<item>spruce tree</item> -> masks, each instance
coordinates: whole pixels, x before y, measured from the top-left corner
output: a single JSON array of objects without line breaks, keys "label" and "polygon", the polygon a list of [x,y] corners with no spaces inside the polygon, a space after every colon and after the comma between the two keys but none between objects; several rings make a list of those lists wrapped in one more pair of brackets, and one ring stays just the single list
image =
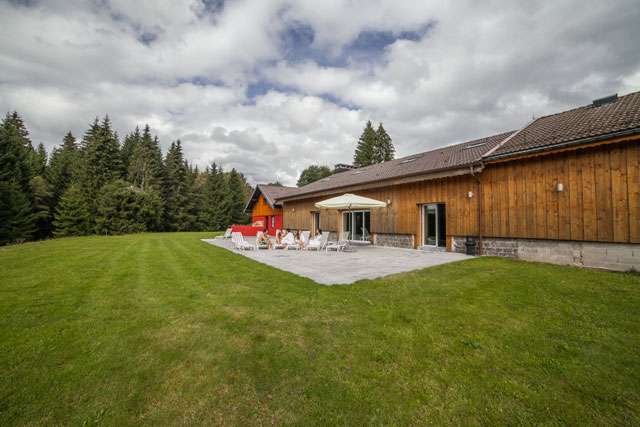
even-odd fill
[{"label": "spruce tree", "polygon": [[162,203],[159,194],[153,191],[143,191],[123,180],[115,180],[102,187],[98,195],[96,205],[95,232],[102,235],[123,234],[157,230],[161,221],[162,213]]},{"label": "spruce tree", "polygon": [[34,237],[37,239],[43,239],[49,237],[51,233],[51,193],[47,182],[44,177],[39,175],[31,178],[32,211],[35,222],[35,230]]},{"label": "spruce tree", "polygon": [[185,179],[179,195],[179,199],[183,200],[177,212],[175,226],[177,231],[192,231],[198,229],[199,211],[198,213],[199,203],[199,198],[196,193],[197,173],[197,169],[192,168],[186,161],[184,165],[186,170]]},{"label": "spruce tree", "polygon": [[249,219],[244,210],[247,198],[246,195],[245,182],[243,176],[233,168],[228,175],[229,199],[229,204],[230,222],[233,224],[245,224]]},{"label": "spruce tree", "polygon": [[230,203],[230,195],[223,170],[213,162],[206,172],[206,180],[203,187],[203,204],[201,212],[201,222],[206,230],[216,231],[225,229],[231,221],[229,213]]},{"label": "spruce tree", "polygon": [[27,131],[22,120],[16,112],[7,114],[4,120],[0,124],[0,181],[5,181],[14,180],[23,192],[28,194],[30,180],[33,175],[31,165],[31,152],[33,151]]},{"label": "spruce tree", "polygon": [[31,180],[33,173],[31,160],[33,151],[26,127],[18,114],[14,112],[6,115],[5,119],[0,122],[0,244],[3,244],[30,239],[35,231],[35,218],[32,211],[31,197],[32,193],[31,186]]},{"label": "spruce tree", "polygon": [[29,155],[29,159],[31,171],[32,176],[40,175],[40,176],[44,175],[47,162],[47,154],[43,144],[40,143],[35,151],[30,144],[28,149]]},{"label": "spruce tree", "polygon": [[62,146],[55,148],[52,152],[48,169],[47,167],[46,178],[50,187],[53,211],[54,211],[60,198],[73,180],[77,178],[79,167],[79,153],[75,138],[69,131],[64,137]]},{"label": "spruce tree", "polygon": [[93,200],[102,186],[122,176],[122,163],[119,151],[119,144],[116,136],[112,130],[110,121],[108,116],[107,115],[99,125],[97,119],[84,136],[82,144],[82,162],[81,183],[91,200]]},{"label": "spruce tree", "polygon": [[393,145],[392,140],[384,128],[382,123],[380,123],[376,132],[376,142],[374,152],[374,157],[375,163],[381,163],[386,161],[393,160],[395,155],[395,149]]},{"label": "spruce tree", "polygon": [[122,146],[121,151],[121,155],[123,167],[122,169],[128,173],[131,160],[133,156],[136,147],[140,142],[142,137],[138,126],[137,125],[135,131],[125,136]]},{"label": "spruce tree", "polygon": [[186,216],[184,210],[190,211],[189,200],[188,169],[184,160],[180,141],[179,140],[171,144],[166,156],[164,164],[165,172],[165,177],[163,194],[163,198],[165,202],[164,217],[163,221],[165,230],[170,231],[183,230],[184,226],[183,222]]},{"label": "spruce tree", "polygon": [[128,171],[128,175],[129,181],[140,188],[144,191],[152,189],[158,191],[162,188],[164,170],[163,172],[162,156],[157,137],[152,137],[149,126],[146,125],[139,142],[136,142],[133,151],[129,164]]},{"label": "spruce tree", "polygon": [[60,199],[55,215],[53,223],[54,227],[53,235],[57,237],[68,236],[77,236],[89,234],[91,231],[91,216],[88,203],[81,187],[77,184],[71,184],[64,192]]},{"label": "spruce tree", "polygon": [[0,181],[0,244],[19,242],[30,239],[33,235],[35,231],[35,219],[32,213],[32,207],[31,202],[24,193],[18,183],[14,180],[8,181]]},{"label": "spruce tree", "polygon": [[357,167],[361,167],[370,165],[376,163],[375,159],[376,133],[372,126],[371,121],[368,121],[358,142],[354,156],[354,165]]}]

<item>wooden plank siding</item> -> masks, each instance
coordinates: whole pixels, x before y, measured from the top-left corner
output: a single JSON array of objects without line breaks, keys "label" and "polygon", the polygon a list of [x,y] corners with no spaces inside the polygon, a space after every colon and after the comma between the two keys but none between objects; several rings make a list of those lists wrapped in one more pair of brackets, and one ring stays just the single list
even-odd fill
[{"label": "wooden plank siding", "polygon": [[[581,240],[607,242],[636,243],[640,240],[638,225],[640,210],[638,196],[639,144],[635,142],[629,144],[604,146],[488,165],[481,175],[483,191],[494,193],[483,198],[482,233],[485,237],[530,238],[558,240]],[[559,183],[563,184],[563,192],[556,191]],[[494,225],[497,220],[502,223],[498,226]]]},{"label": "wooden plank siding", "polygon": [[[383,201],[391,201],[388,208],[371,210],[371,233],[414,234],[416,245],[420,244],[422,229],[419,205],[429,203],[444,203],[446,207],[447,246],[451,246],[451,236],[478,235],[479,231],[486,237],[522,238],[630,243],[640,243],[640,145],[637,141],[625,144],[610,144],[510,161],[487,164],[480,175],[481,191],[473,176],[466,175],[350,192]],[[316,211],[314,203],[332,196],[324,196],[284,203],[284,228],[307,229],[311,226],[311,212]],[[321,211],[321,226],[323,230],[339,231],[342,221],[338,211]],[[481,197],[481,224],[478,224],[478,209]],[[563,191],[557,191],[559,183],[563,185]],[[473,192],[473,198],[466,197],[469,191]]]},{"label": "wooden plank siding", "polygon": [[[445,203],[446,207],[447,241],[452,236],[477,235],[477,205],[474,201],[476,197],[477,187],[474,177],[462,176],[453,178],[399,185],[364,191],[354,191],[355,194],[391,203],[387,208],[371,210],[371,233],[413,234],[417,245],[420,240],[420,205],[428,203]],[[319,210],[314,207],[315,203],[328,197],[319,197],[284,203],[284,227],[291,229],[308,229],[311,225],[311,212]],[[320,210],[321,229],[329,231],[338,231],[341,226],[341,214],[334,210]],[[466,196],[470,190],[474,193],[474,197],[470,199]]]},{"label": "wooden plank siding", "polygon": [[261,194],[258,199],[254,205],[252,209],[252,216],[266,216],[281,215],[281,209],[279,208],[274,209],[268,204]]}]

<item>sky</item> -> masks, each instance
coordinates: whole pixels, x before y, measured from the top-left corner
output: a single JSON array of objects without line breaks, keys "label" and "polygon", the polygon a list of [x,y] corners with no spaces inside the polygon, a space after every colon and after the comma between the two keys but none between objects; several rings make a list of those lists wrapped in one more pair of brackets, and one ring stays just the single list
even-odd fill
[{"label": "sky", "polygon": [[252,184],[278,181],[293,186],[300,172],[309,164],[351,163],[358,138],[367,120],[384,123],[400,156],[520,128],[534,118],[590,103],[593,99],[616,93],[640,91],[640,7],[637,0],[597,1],[508,1],[322,0],[191,0],[177,1],[84,0],[0,0],[0,113],[17,110],[25,120],[34,143],[43,142],[48,150],[59,144],[67,130],[80,138],[94,118],[108,114],[120,136],[148,123],[159,137],[164,153],[173,140],[180,139],[187,159],[203,168],[212,161],[242,171]]}]

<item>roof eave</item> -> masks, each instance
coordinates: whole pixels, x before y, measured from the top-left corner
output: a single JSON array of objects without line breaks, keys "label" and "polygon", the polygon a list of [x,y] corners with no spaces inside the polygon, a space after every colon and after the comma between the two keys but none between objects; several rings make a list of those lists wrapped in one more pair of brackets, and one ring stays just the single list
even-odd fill
[{"label": "roof eave", "polygon": [[[473,166],[477,164],[479,158],[472,162],[448,168],[443,168],[427,172],[419,172],[381,180],[365,182],[357,184],[353,184],[330,188],[297,195],[293,195],[281,198],[277,200],[279,203],[310,198],[345,191],[351,191],[384,187],[422,181],[452,177],[471,174]],[[477,169],[473,169],[474,173],[482,169],[482,165],[478,165]]]}]

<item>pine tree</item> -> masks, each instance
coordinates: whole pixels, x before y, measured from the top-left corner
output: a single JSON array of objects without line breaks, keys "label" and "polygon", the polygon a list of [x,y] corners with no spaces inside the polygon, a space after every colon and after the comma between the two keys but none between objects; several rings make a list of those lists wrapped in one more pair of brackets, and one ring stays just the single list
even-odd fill
[{"label": "pine tree", "polygon": [[79,170],[79,151],[77,146],[75,137],[69,131],[64,137],[62,146],[54,149],[51,155],[49,166],[46,173],[46,178],[50,186],[52,209],[55,213],[55,208],[62,195],[74,179],[77,178]]},{"label": "pine tree", "polygon": [[18,184],[14,179],[9,181],[0,181],[0,244],[19,242],[30,239],[35,231],[35,220],[33,216],[31,203]]},{"label": "pine tree", "polygon": [[122,163],[119,150],[119,144],[116,136],[112,130],[110,121],[108,116],[107,115],[99,125],[97,119],[84,136],[82,144],[82,160],[81,183],[91,200],[93,200],[102,186],[122,176]]},{"label": "pine tree", "polygon": [[31,187],[32,201],[32,207],[33,217],[35,221],[35,232],[34,237],[37,239],[43,239],[49,237],[51,230],[51,195],[48,184],[44,177],[39,175],[32,178],[30,183]]},{"label": "pine tree", "polygon": [[88,203],[81,187],[77,184],[71,184],[66,190],[61,197],[58,205],[53,223],[54,227],[54,236],[58,237],[67,236],[76,236],[89,234],[91,231],[91,216]]},{"label": "pine tree", "polygon": [[246,193],[244,177],[234,169],[230,171],[228,176],[229,198],[229,206],[230,220],[232,224],[245,224],[249,219],[244,210],[246,203]]},{"label": "pine tree", "polygon": [[358,167],[368,166],[375,163],[375,159],[376,133],[372,126],[371,121],[368,121],[358,142],[354,156],[354,165]]},{"label": "pine tree", "polygon": [[26,127],[18,114],[14,112],[6,115],[5,119],[0,124],[0,244],[30,239],[35,231],[35,218],[32,212],[31,197],[32,193],[30,182],[33,175],[31,160],[33,151]]},{"label": "pine tree", "polygon": [[32,170],[30,160],[30,154],[32,150],[31,143],[26,129],[22,120],[16,112],[7,114],[4,120],[0,124],[0,181],[5,181],[14,180],[20,187],[23,192],[28,193],[29,189],[29,183],[32,176]]},{"label": "pine tree", "polygon": [[184,185],[182,187],[180,197],[183,201],[180,206],[177,212],[175,227],[177,231],[193,231],[199,229],[199,197],[196,193],[197,173],[197,169],[192,168],[186,161],[185,166],[186,172]]},{"label": "pine tree", "polygon": [[184,160],[180,141],[179,140],[171,144],[170,148],[167,153],[164,164],[165,172],[165,177],[163,194],[163,198],[165,202],[164,219],[163,221],[165,230],[170,231],[184,231],[196,220],[190,217],[193,207],[190,197],[192,180],[188,175],[189,173],[188,166]]},{"label": "pine tree", "polygon": [[205,230],[213,230],[211,231],[223,230],[229,225],[231,221],[229,213],[230,195],[224,173],[221,167],[220,168],[213,162],[206,172],[206,180],[203,187],[203,204],[201,212],[201,222]]},{"label": "pine tree", "polygon": [[386,161],[393,160],[395,155],[395,148],[393,145],[392,140],[384,128],[382,123],[380,123],[376,132],[376,142],[374,152],[374,157],[375,163],[381,163]]},{"label": "pine tree", "polygon": [[153,138],[148,125],[146,125],[139,142],[135,143],[132,156],[129,163],[128,174],[129,181],[140,188],[144,191],[152,189],[158,191],[161,189],[164,175],[161,150],[160,149],[157,137]]},{"label": "pine tree", "polygon": [[96,233],[106,235],[132,233],[157,230],[161,221],[162,213],[162,202],[159,194],[153,191],[143,191],[122,180],[114,180],[101,188],[96,203]]},{"label": "pine tree", "polygon": [[123,166],[123,170],[128,173],[131,160],[133,156],[136,147],[140,142],[142,137],[138,126],[137,125],[135,131],[125,136],[122,146],[121,151],[121,155]]},{"label": "pine tree", "polygon": [[29,159],[31,171],[32,176],[40,175],[44,175],[47,162],[47,154],[44,145],[40,143],[35,151],[30,144],[28,149],[29,155]]}]

